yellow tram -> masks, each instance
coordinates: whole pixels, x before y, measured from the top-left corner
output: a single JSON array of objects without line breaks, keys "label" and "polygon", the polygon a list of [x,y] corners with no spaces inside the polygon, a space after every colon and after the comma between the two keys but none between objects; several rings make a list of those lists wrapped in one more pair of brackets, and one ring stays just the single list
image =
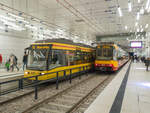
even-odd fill
[{"label": "yellow tram", "polygon": [[[91,69],[93,64],[94,64],[94,49],[91,47],[86,45],[75,43],[69,40],[65,39],[49,39],[47,40],[43,40],[37,41],[30,46],[27,50],[28,50],[28,59],[27,70],[25,70],[24,75],[24,77],[36,76],[40,74],[42,74],[43,75],[39,77],[38,80],[44,80],[51,79],[56,77],[56,73],[53,73],[51,72],[56,72],[58,71],[70,69],[74,68],[72,71],[72,73],[76,73],[83,70],[83,65],[84,66],[86,67],[85,70],[90,69]],[[58,75],[59,77],[64,76],[64,72],[62,71],[63,72],[59,72]],[[70,70],[66,71],[66,76],[70,74]],[[32,78],[30,79],[32,80],[36,79],[34,78],[36,77]],[[79,67],[82,67],[81,69],[77,68]],[[53,74],[47,74],[47,73],[51,73]]]},{"label": "yellow tram", "polygon": [[118,70],[121,66],[127,62],[129,58],[128,57],[128,53],[122,49],[117,45],[112,42],[102,42],[98,44],[96,48],[96,53],[95,68],[96,70],[105,71],[114,71]]}]

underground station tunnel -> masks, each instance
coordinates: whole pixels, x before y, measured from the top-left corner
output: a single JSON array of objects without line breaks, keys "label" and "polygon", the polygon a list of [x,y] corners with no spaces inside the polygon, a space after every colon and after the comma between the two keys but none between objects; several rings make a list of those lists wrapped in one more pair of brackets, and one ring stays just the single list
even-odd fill
[{"label": "underground station tunnel", "polygon": [[149,17],[150,13],[150,0],[0,0],[0,113],[150,113],[150,26],[149,28],[150,21]]}]

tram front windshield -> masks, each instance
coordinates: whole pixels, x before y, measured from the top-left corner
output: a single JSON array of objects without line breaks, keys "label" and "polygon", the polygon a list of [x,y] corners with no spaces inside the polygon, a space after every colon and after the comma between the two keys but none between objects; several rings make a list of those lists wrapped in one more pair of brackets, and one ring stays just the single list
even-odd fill
[{"label": "tram front windshield", "polygon": [[47,60],[46,56],[47,58],[48,49],[34,49],[29,51],[28,60],[28,64],[27,69],[40,70],[46,70],[46,58]]},{"label": "tram front windshield", "polygon": [[97,49],[97,55],[96,59],[99,60],[112,60],[113,58],[113,46],[104,45],[102,46],[98,46]]}]

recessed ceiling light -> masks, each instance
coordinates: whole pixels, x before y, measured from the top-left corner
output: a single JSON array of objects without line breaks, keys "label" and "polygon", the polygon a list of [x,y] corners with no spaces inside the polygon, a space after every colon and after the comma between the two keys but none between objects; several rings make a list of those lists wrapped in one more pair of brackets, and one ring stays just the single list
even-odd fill
[{"label": "recessed ceiling light", "polygon": [[122,13],[120,6],[118,8],[119,16],[122,17],[123,16]]},{"label": "recessed ceiling light", "polygon": [[144,29],[142,27],[141,31],[142,33]]},{"label": "recessed ceiling light", "polygon": [[147,10],[149,8],[150,0],[147,0],[147,1],[145,9]]},{"label": "recessed ceiling light", "polygon": [[132,6],[131,1],[128,1],[128,7],[130,13],[132,10]]},{"label": "recessed ceiling light", "polygon": [[137,20],[141,19],[140,18],[140,15],[138,11],[137,16]]},{"label": "recessed ceiling light", "polygon": [[147,24],[146,23],[145,28],[148,28],[149,25]]},{"label": "recessed ceiling light", "polygon": [[140,1],[142,0],[138,0],[138,3],[142,2]]},{"label": "recessed ceiling light", "polygon": [[135,25],[136,27],[138,24],[138,22],[136,22]]},{"label": "recessed ceiling light", "polygon": [[144,9],[143,6],[140,10],[140,14],[144,14]]},{"label": "recessed ceiling light", "polygon": [[128,28],[126,25],[125,27],[126,31]]}]

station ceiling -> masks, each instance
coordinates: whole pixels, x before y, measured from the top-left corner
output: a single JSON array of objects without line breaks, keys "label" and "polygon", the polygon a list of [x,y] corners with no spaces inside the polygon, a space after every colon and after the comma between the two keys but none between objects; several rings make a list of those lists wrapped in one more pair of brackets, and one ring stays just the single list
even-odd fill
[{"label": "station ceiling", "polygon": [[[6,9],[9,9],[9,13],[10,12],[17,14],[21,14],[19,12],[24,13],[21,16],[27,17],[29,20],[28,16],[35,17],[45,24],[46,24],[52,29],[62,29],[69,34],[72,34],[76,36],[82,37],[86,40],[95,40],[95,36],[100,36],[120,34],[131,33],[142,32],[146,32],[149,30],[148,27],[149,22],[150,1],[148,0],[0,0],[1,8],[2,10],[6,5]],[[130,12],[129,9],[129,3],[131,6]],[[120,16],[120,10],[122,14]],[[125,37],[125,41],[126,39],[128,37]]]}]

